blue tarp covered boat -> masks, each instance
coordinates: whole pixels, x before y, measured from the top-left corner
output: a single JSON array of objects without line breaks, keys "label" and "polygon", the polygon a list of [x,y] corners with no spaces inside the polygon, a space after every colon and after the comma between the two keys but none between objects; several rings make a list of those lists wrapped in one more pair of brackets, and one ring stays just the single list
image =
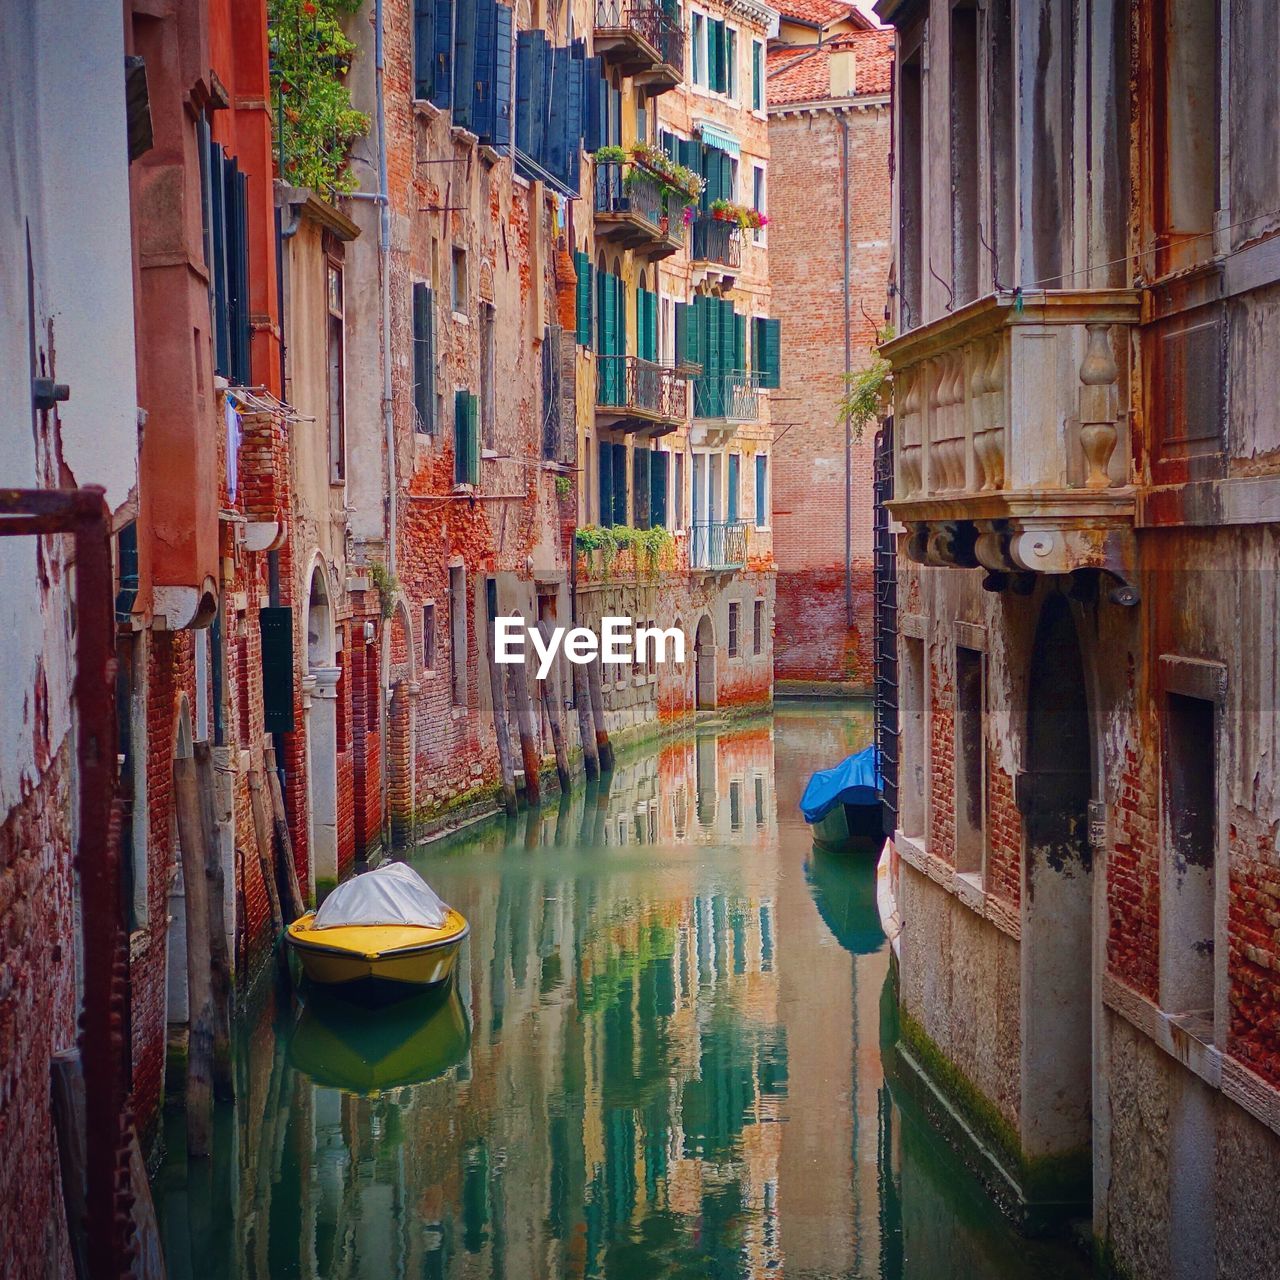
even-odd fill
[{"label": "blue tarp covered boat", "polygon": [[850,848],[881,840],[884,834],[880,797],[881,786],[876,749],[874,743],[830,769],[814,772],[807,785],[800,806],[806,821],[815,827],[815,841],[829,848]]}]

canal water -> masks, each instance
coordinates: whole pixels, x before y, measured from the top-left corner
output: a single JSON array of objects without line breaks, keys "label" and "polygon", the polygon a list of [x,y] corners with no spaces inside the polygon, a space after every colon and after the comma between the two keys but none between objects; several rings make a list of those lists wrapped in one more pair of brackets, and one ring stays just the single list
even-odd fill
[{"label": "canal water", "polygon": [[816,853],[797,806],[807,775],[868,743],[871,710],[861,703],[782,703],[770,719],[705,726],[624,757],[607,790],[587,789],[510,830],[497,820],[413,851],[411,861],[472,925],[451,993],[368,1012],[313,992],[268,991],[237,1034],[237,1104],[220,1109],[213,1159],[185,1162],[181,1114],[166,1116],[167,1157],[154,1182],[170,1276],[370,1280],[737,1277],[1041,1280],[1087,1274],[1074,1252],[1018,1238],[884,1070],[894,1035],[888,947],[878,925],[871,860]]}]

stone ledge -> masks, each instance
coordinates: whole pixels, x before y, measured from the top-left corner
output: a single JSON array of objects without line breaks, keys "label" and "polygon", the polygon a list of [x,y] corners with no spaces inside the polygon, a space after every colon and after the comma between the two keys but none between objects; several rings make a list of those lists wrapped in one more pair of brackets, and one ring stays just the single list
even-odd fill
[{"label": "stone ledge", "polygon": [[[937,884],[961,904],[1016,941],[1021,939],[1021,919],[1019,909],[992,894],[981,885],[974,873],[957,872],[953,866],[930,852],[898,829],[892,837],[894,846],[902,860],[919,873]],[[903,926],[909,928],[909,920]]]}]

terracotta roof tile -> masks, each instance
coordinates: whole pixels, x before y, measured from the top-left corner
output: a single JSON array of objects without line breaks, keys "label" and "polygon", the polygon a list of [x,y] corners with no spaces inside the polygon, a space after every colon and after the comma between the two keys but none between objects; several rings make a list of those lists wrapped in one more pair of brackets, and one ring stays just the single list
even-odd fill
[{"label": "terracotta roof tile", "polygon": [[847,0],[781,0],[773,5],[779,12],[784,22],[791,21],[822,28],[839,21],[849,21],[859,28],[872,28],[872,23]]},{"label": "terracotta roof tile", "polygon": [[855,56],[854,80],[856,96],[889,93],[891,85],[893,58],[893,33],[890,29],[843,33],[820,45],[801,47],[776,47],[769,50],[767,57],[767,100],[771,106],[826,99],[830,97],[830,54],[833,50],[853,48]]}]

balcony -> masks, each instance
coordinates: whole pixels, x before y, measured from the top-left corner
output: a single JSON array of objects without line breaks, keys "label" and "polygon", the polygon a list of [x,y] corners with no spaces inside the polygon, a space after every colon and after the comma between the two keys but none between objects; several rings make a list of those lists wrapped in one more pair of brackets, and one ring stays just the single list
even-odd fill
[{"label": "balcony", "polygon": [[739,424],[756,422],[760,416],[760,374],[752,372],[735,372],[726,374],[696,377],[693,381],[693,415],[697,443],[714,446],[725,442]]},{"label": "balcony", "polygon": [[707,268],[734,271],[741,267],[742,247],[742,230],[734,223],[716,218],[708,214],[701,214],[693,221],[692,250],[691,256],[693,264]]},{"label": "balcony", "polygon": [[662,186],[655,177],[638,164],[598,161],[595,166],[594,195],[595,232],[597,241],[607,241],[655,260],[668,257],[686,247],[687,233],[684,218],[685,206],[668,195],[664,198]]},{"label": "balcony", "polygon": [[881,350],[893,368],[895,409],[895,496],[889,511],[908,528],[908,555],[921,564],[988,568],[987,587],[997,591],[1024,574],[1103,570],[1121,581],[1113,596],[1128,603],[1133,579],[1135,493],[1131,473],[1129,378],[1131,333],[1140,316],[1139,294],[1126,290],[1085,290],[991,295],[887,344]]},{"label": "balcony", "polygon": [[652,438],[665,435],[682,425],[687,415],[687,383],[676,369],[631,355],[597,355],[596,360],[597,393],[596,402],[596,421],[598,426],[625,431],[643,431]]},{"label": "balcony", "polygon": [[653,93],[660,93],[678,86],[684,77],[685,44],[683,26],[662,5],[651,0],[597,0],[594,25],[594,50],[605,62]]},{"label": "balcony", "polygon": [[688,557],[690,570],[704,572],[728,572],[746,567],[747,545],[746,525],[743,521],[721,522],[695,521],[690,527]]}]

